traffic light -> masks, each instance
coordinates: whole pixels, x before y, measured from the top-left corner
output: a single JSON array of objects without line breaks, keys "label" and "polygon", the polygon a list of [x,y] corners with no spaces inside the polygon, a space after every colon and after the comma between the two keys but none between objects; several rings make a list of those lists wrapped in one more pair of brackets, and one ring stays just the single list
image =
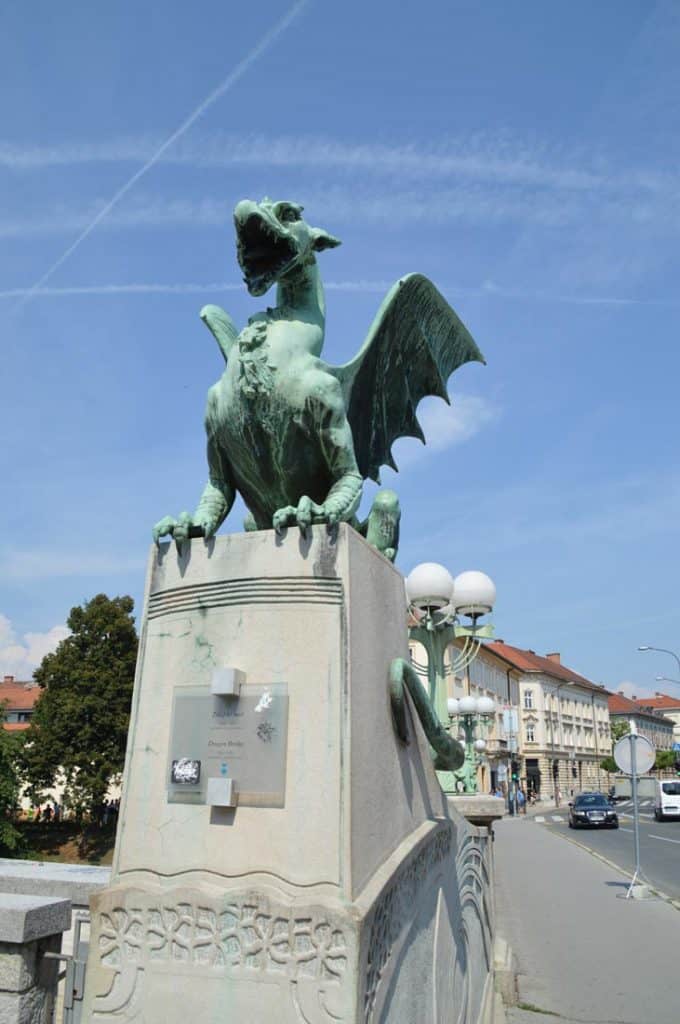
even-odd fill
[{"label": "traffic light", "polygon": [[511,778],[513,782],[517,782],[519,779],[519,764],[515,761],[511,761]]}]

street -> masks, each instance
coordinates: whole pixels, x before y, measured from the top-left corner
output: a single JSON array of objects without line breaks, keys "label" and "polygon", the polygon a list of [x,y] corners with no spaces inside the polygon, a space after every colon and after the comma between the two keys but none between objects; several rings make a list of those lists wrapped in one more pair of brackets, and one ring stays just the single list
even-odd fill
[{"label": "street", "polygon": [[[677,948],[680,937],[680,912],[664,900],[628,900],[620,898],[626,891],[626,878],[585,850],[561,838],[575,836],[578,842],[617,842],[622,852],[633,837],[625,832],[592,833],[568,831],[564,812],[556,811],[546,817],[563,817],[563,822],[542,823],[530,817],[505,818],[495,826],[495,856],[497,892],[497,933],[510,944],[517,962],[519,1005],[507,1009],[508,1024],[531,1024],[558,1019],[564,1024],[613,1021],[619,1024],[676,1024],[678,1017]],[[676,846],[659,842],[658,847],[668,846],[677,860]]]},{"label": "street", "polygon": [[[657,886],[666,895],[680,899],[680,819],[657,822],[653,814],[653,799],[644,799],[639,803],[640,817],[640,854],[642,870],[647,881]],[[533,818],[535,823],[547,826],[589,848],[630,873],[634,870],[634,855],[632,801],[628,800],[615,804],[621,825],[618,830],[589,828],[568,829],[568,808],[549,809]]]}]

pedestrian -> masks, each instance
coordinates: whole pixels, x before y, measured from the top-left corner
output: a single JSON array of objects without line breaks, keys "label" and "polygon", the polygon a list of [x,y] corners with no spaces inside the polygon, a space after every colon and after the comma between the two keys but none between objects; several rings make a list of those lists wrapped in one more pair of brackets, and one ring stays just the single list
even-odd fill
[{"label": "pedestrian", "polygon": [[36,809],[34,819],[35,823],[40,821],[41,813],[41,809],[39,805]]},{"label": "pedestrian", "polygon": [[61,809],[59,804],[55,801],[53,804],[53,819],[55,824],[59,823],[61,815]]},{"label": "pedestrian", "polygon": [[44,810],[44,817],[45,821],[49,824],[52,818],[52,810],[51,805],[47,804]]},{"label": "pedestrian", "polygon": [[517,802],[519,814],[520,813],[526,814],[526,798],[521,786],[517,786]]}]

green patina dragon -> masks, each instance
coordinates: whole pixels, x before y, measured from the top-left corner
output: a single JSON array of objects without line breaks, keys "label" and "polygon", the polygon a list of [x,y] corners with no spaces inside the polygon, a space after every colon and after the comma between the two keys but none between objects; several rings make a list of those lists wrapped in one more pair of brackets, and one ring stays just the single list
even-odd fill
[{"label": "green patina dragon", "polygon": [[234,211],[238,260],[250,295],[261,296],[277,283],[277,305],[253,316],[240,334],[229,316],[217,306],[205,306],[200,315],[215,337],[227,364],[221,379],[209,390],[206,414],[209,479],[193,516],[165,517],[153,528],[154,540],[170,534],[179,543],[192,536],[212,537],[227,516],[238,492],[249,510],[246,529],[282,529],[296,525],[305,531],[312,523],[349,522],[391,561],[397,553],[400,511],[397,496],[391,490],[379,490],[366,522],[356,520],[364,479],[378,480],[382,464],[396,468],[391,455],[392,442],[403,436],[424,437],[415,413],[419,400],[429,394],[448,400],[446,383],[453,370],[470,360],[484,361],[471,335],[431,282],[417,273],[401,278],[388,293],[357,356],[345,366],[333,367],[320,358],[324,339],[325,301],[315,253],[340,245],[337,238],[304,222],[301,206],[291,201],[261,201],[240,201]]}]

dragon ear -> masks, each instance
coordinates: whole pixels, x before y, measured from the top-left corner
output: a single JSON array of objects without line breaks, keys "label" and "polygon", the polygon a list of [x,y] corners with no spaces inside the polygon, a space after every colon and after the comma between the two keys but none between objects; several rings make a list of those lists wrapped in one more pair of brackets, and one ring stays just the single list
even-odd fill
[{"label": "dragon ear", "polygon": [[322,229],[312,228],[311,230],[312,246],[315,252],[319,252],[329,248],[333,248],[340,245],[341,241],[328,233]]}]

